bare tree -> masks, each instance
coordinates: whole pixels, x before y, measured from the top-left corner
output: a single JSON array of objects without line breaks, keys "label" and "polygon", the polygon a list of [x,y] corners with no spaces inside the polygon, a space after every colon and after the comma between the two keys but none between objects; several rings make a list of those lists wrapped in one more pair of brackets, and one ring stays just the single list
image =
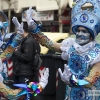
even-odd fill
[{"label": "bare tree", "polygon": [[9,28],[8,32],[10,32],[10,27],[11,15],[11,5],[17,2],[18,1],[13,0],[13,3],[12,0],[5,0],[7,3],[9,8],[8,9],[8,14],[9,24]]},{"label": "bare tree", "polygon": [[54,0],[57,2],[58,8],[58,15],[59,19],[58,17],[59,21],[58,19],[59,23],[59,32],[63,33],[61,32],[63,32],[63,28],[61,16],[62,12],[61,5],[61,0]]},{"label": "bare tree", "polygon": [[62,12],[61,5],[61,0],[54,0],[57,2],[58,8],[58,16],[59,28],[59,32],[61,32],[62,34],[63,29],[62,31],[63,28],[61,16]]}]

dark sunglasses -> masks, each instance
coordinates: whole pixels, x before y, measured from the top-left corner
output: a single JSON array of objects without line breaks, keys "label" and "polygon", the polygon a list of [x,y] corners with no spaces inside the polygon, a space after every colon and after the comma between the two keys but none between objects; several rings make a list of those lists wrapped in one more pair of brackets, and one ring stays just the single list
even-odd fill
[{"label": "dark sunglasses", "polygon": [[78,29],[77,29],[76,33],[77,32],[89,33],[89,31],[88,30],[84,30],[80,29],[82,30]]}]

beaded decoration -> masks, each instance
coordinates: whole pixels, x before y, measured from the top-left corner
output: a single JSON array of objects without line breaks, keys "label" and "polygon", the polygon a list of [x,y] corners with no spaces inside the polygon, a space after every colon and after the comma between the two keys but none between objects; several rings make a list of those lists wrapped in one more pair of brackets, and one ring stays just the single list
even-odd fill
[{"label": "beaded decoration", "polygon": [[48,48],[52,50],[54,50],[53,43],[47,36],[42,33],[40,29],[45,30],[42,28],[42,24],[41,22],[38,26],[37,22],[37,20],[36,22],[34,19],[31,19],[35,21],[31,21],[33,22],[31,24],[33,25],[29,26],[29,29],[30,31],[37,40],[42,46],[46,46]]},{"label": "beaded decoration", "polygon": [[99,76],[99,72],[97,72],[94,74],[93,70],[90,70],[90,75],[88,77],[91,81],[92,85],[94,83],[98,80]]},{"label": "beaded decoration", "polygon": [[10,46],[8,46],[0,56],[0,59],[1,57],[2,61],[5,61],[10,58],[12,54],[15,49]]},{"label": "beaded decoration", "polygon": [[42,46],[46,46],[48,48],[52,50],[54,50],[53,42],[45,35],[42,33],[38,34],[36,34],[34,35],[37,40]]},{"label": "beaded decoration", "polygon": [[23,38],[22,35],[17,33],[15,37],[14,37],[12,41],[9,45],[14,48],[18,46],[20,42]]},{"label": "beaded decoration", "polygon": [[73,74],[70,79],[70,82],[72,86],[78,86],[78,80],[76,80],[72,79]]},{"label": "beaded decoration", "polygon": [[23,38],[20,34],[16,34],[16,36],[14,37],[12,41],[7,47],[4,51],[0,56],[0,59],[1,57],[2,61],[5,61],[10,58],[12,54],[15,49],[15,47],[17,47],[18,46],[20,42]]},{"label": "beaded decoration", "polygon": [[[16,90],[18,91],[11,89],[0,88],[0,96],[7,99],[8,100],[17,100],[19,98],[15,96],[17,95],[16,94],[20,92],[22,90],[18,89]],[[7,96],[8,97],[5,96],[6,94]]]},{"label": "beaded decoration", "polygon": [[36,95],[38,94],[42,91],[42,87],[36,82],[30,82],[28,86],[29,89],[28,90],[31,88],[32,89],[34,93],[33,94],[34,96],[38,96]]}]

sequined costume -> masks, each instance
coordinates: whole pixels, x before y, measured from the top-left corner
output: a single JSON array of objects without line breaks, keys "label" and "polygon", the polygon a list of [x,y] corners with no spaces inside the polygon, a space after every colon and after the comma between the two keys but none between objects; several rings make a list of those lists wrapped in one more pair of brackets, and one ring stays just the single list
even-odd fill
[{"label": "sequined costume", "polygon": [[[99,96],[89,96],[88,94],[89,90],[99,90],[99,81],[100,79],[97,77],[100,77],[100,70],[99,70],[95,73],[94,71],[93,71],[93,66],[97,63],[100,62],[100,44],[96,43],[95,38],[99,33],[100,31],[100,0],[77,0],[76,3],[73,8],[72,11],[71,17],[72,31],[76,36],[76,38],[81,37],[78,35],[76,34],[79,27],[83,27],[89,31],[85,33],[87,34],[88,32],[92,38],[91,43],[89,40],[86,44],[82,45],[78,45],[80,44],[76,43],[76,40],[71,38],[67,39],[62,42],[60,47],[62,54],[61,53],[62,59],[63,59],[68,61],[68,65],[71,73],[72,75],[70,79],[69,79],[71,86],[70,88],[69,85],[66,89],[67,93],[66,94],[66,98],[70,100],[100,100],[99,98],[100,98]],[[36,32],[37,28],[39,28],[37,24],[34,22],[32,20],[28,14],[31,13],[31,9],[29,8],[26,13],[28,17],[27,16],[27,21],[30,29],[37,39],[42,45],[47,47],[50,49],[57,51],[58,48],[59,50],[59,44],[57,47],[57,43],[52,42],[50,39],[43,34],[42,34],[40,30]],[[93,9],[82,9],[82,6],[87,3],[91,3],[94,7]],[[89,76],[89,73],[92,73],[92,70],[93,72],[93,74],[91,77],[91,78],[93,81],[93,83],[86,80],[84,80],[84,78]],[[90,84],[88,85],[91,86],[87,88],[82,86],[82,85],[86,85],[84,83]],[[83,35],[80,35],[82,36],[81,38],[85,40],[86,39],[88,39]],[[74,74],[75,77],[73,77]],[[75,78],[76,78],[78,79],[76,80]],[[74,78],[75,80],[73,81]],[[83,33],[81,32],[83,34],[84,32]],[[66,78],[65,79],[66,81]],[[63,82],[63,79],[62,80]]]},{"label": "sequined costume", "polygon": [[[4,18],[6,22],[0,21],[0,83],[1,81],[0,86],[0,97],[3,97],[7,98],[7,95],[12,95],[13,97],[14,93],[13,94],[14,91],[13,90],[8,88],[8,87],[3,84],[4,80],[7,78],[6,71],[7,73],[7,69],[5,65],[4,66],[5,61],[6,61],[10,58],[12,54],[15,49],[15,47],[17,47],[22,39],[24,37],[22,35],[18,33],[19,34],[15,33],[13,34],[7,43],[6,44],[5,37],[7,35],[8,31],[8,27],[9,25],[7,16],[2,12],[0,10],[0,16],[1,14]],[[16,93],[17,89],[16,91],[15,89],[15,95]],[[10,100],[12,100],[11,98]]]},{"label": "sequined costume", "polygon": [[[70,38],[63,41],[62,44],[61,48],[62,52],[62,55],[61,55],[64,60],[68,60],[68,65],[73,75],[74,75],[79,79],[81,80],[85,78],[83,77],[88,77],[90,70],[92,72],[93,65],[99,62],[100,62],[100,44],[99,44],[95,41],[95,37],[97,36],[100,31],[100,12],[99,14],[100,6],[100,1],[98,0],[78,0],[72,10],[71,20],[72,24],[72,30],[75,35],[76,35],[76,31],[79,26],[86,27],[84,28],[88,29],[91,34],[93,38],[93,41],[89,42],[89,43],[82,46],[78,45],[75,40]],[[66,93],[66,98],[70,100],[100,100],[100,94],[96,93],[98,94],[98,97],[95,93],[94,97],[93,95],[89,95],[89,91],[94,90],[100,90],[100,78],[97,77],[100,76],[100,75],[99,71],[97,71],[94,76],[91,77],[91,81],[92,79],[94,83],[90,88],[85,88],[81,86],[76,87],[74,86],[70,87],[68,86],[66,87],[66,91],[70,91]],[[86,3],[90,3],[95,7],[91,10],[82,10],[81,7]],[[92,91],[91,94],[93,94]]]},{"label": "sequined costume", "polygon": [[[18,33],[19,34],[15,33],[13,34],[7,43],[5,43],[4,39],[7,33],[6,34],[8,26],[7,22],[2,22],[0,21],[0,75],[3,75],[0,77],[1,79],[2,77],[2,81],[0,78],[0,81],[1,83],[2,82],[1,84],[0,82],[0,91],[0,96],[10,100],[16,100],[12,98],[15,98],[16,93],[20,91],[20,89],[18,90],[14,90],[13,92],[13,90],[8,88],[8,87],[3,84],[3,82],[6,78],[7,78],[6,75],[5,71],[6,72],[7,71],[6,68],[7,70],[6,65],[4,70],[4,64],[2,64],[6,62],[4,61],[6,61],[10,58],[12,54],[15,49],[15,47],[17,47],[22,39],[24,37],[22,36]],[[5,32],[3,36],[2,35],[2,31],[1,30],[3,30]],[[0,12],[0,14],[2,14],[6,16],[4,13]]]},{"label": "sequined costume", "polygon": [[[17,84],[19,88],[20,87],[19,89],[14,89],[16,90],[11,89],[2,83],[0,83],[0,93],[1,97],[2,97],[8,100],[22,100],[20,99],[24,96],[23,100],[25,99],[26,100],[30,100],[26,98],[28,97],[26,97],[28,93],[29,97],[31,96],[29,95],[37,96],[37,94],[39,94],[42,90],[42,88],[40,84],[38,83],[32,82],[30,83],[28,84],[30,85],[25,85],[24,87],[24,83],[22,87],[21,84]],[[16,86],[16,84],[14,85]]]},{"label": "sequined costume", "polygon": [[[95,37],[97,36],[100,31],[100,13],[100,1],[98,0],[77,0],[76,5],[73,7],[72,12],[71,18],[72,26],[72,30],[75,35],[76,35],[76,31],[79,26],[86,27],[84,28],[88,29],[91,34],[94,40],[85,45],[81,46],[77,44],[75,40],[70,38],[63,41],[62,44],[61,48],[62,52],[62,55],[61,55],[64,60],[68,60],[68,65],[73,75],[74,75],[79,79],[81,80],[85,78],[83,77],[88,77],[89,74],[92,69],[93,65],[99,62],[100,62],[100,44],[99,44],[95,41]],[[66,87],[66,91],[70,91],[66,93],[66,98],[69,100],[100,100],[100,95],[99,93],[97,97],[96,93],[94,96],[92,95],[89,95],[89,91],[94,90],[100,90],[100,78],[97,77],[100,76],[100,74],[98,70],[95,75],[90,78],[93,80],[94,84],[89,88],[85,88],[80,86],[76,87],[74,86],[70,87],[68,86]],[[82,10],[81,7],[86,3],[90,3],[95,7],[91,10]],[[92,94],[92,92],[90,93]]]},{"label": "sequined costume", "polygon": [[[92,95],[90,96],[88,92],[92,90],[99,90],[100,80],[98,77],[100,77],[100,71],[99,69],[95,71],[93,70],[98,68],[97,67],[92,67],[99,62],[100,62],[100,44],[96,43],[95,38],[100,32],[100,0],[76,0],[76,5],[73,6],[71,17],[72,31],[76,36],[77,39],[78,37],[78,44],[75,39],[70,38],[65,40],[60,44],[54,42],[49,39],[48,37],[41,33],[42,32],[38,29],[37,31],[37,28],[39,28],[35,21],[32,20],[32,12],[31,8],[28,9],[26,13],[27,16],[26,19],[31,32],[32,32],[39,42],[40,43],[44,46],[48,47],[50,49],[57,51],[62,52],[61,56],[63,57],[61,58],[68,61],[68,65],[71,73],[71,75],[68,80],[66,77],[68,76],[64,76],[64,78],[61,77],[62,81],[66,81],[65,83],[69,82],[67,87],[66,90],[67,91],[66,96],[66,100],[100,100],[100,95],[98,96]],[[82,9],[82,6],[87,3],[91,3],[94,7],[93,9]],[[86,34],[88,38],[89,36],[88,43],[87,41],[84,45],[79,43],[83,38],[84,42],[87,38],[86,39]],[[88,81],[90,80],[85,80],[86,76],[87,78],[89,76],[92,80],[92,82]],[[82,26],[83,28],[88,32],[83,32],[82,30]],[[78,30],[81,26],[81,31],[78,32]],[[79,36],[79,33],[83,34]],[[62,75],[63,77],[63,73],[61,73]],[[66,73],[64,74],[68,75]],[[88,85],[88,87],[85,86]],[[68,69],[64,69],[66,70]],[[68,71],[64,71],[66,72]],[[82,38],[79,38],[80,37]]]},{"label": "sequined costume", "polygon": [[[2,83],[1,81],[0,84],[0,96],[8,100],[30,100],[31,95],[32,96],[36,96],[44,89],[48,82],[49,73],[49,69],[47,68],[46,67],[44,74],[42,75],[39,83],[37,82],[30,82],[29,84],[25,83],[27,84],[15,84],[13,85],[19,87],[19,89],[15,89],[15,90],[10,88]],[[3,79],[1,75],[0,73],[0,82],[2,78],[3,81]]]},{"label": "sequined costume", "polygon": [[[1,19],[0,22],[0,55],[3,51],[3,48],[5,44],[5,36],[7,35],[8,31],[8,25],[9,27],[8,23],[8,19],[6,15],[4,15],[6,14],[0,11],[0,15],[2,15],[2,16],[5,20],[5,21],[4,23]],[[6,62],[5,62],[2,64],[0,60],[0,74],[3,76],[4,80],[7,80],[7,69]]]},{"label": "sequined costume", "polygon": [[[71,38],[64,40],[62,43],[61,50],[63,51],[61,56],[63,56],[61,57],[65,60],[68,60],[68,64],[71,71],[78,79],[83,79],[83,78],[88,76],[90,69],[92,69],[93,64],[98,63],[96,62],[100,62],[100,44],[96,43],[96,41],[93,41],[83,46],[78,45],[73,38]],[[93,91],[95,89],[99,89],[99,85],[97,86],[98,83],[100,83],[100,79],[99,78],[97,82],[97,79],[94,79],[96,82],[92,88],[75,87],[68,87],[67,85],[66,89],[69,89],[65,91],[69,91],[69,90],[71,91],[67,94],[66,95],[67,97],[65,98],[70,97],[70,100],[93,100],[93,99],[92,95],[90,98],[88,95],[88,90],[91,90],[93,87]],[[99,75],[98,71],[97,73],[97,77]],[[99,99],[94,99],[97,100]]]}]

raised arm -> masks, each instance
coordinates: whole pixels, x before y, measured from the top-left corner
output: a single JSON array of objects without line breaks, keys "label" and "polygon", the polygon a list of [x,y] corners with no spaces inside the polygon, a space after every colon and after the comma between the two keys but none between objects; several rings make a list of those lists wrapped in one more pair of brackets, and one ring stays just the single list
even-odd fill
[{"label": "raised arm", "polygon": [[13,90],[14,89],[6,88],[8,87],[1,82],[0,83],[0,95],[8,100],[24,100],[22,99],[17,99],[24,95],[27,95],[28,92],[35,96],[41,92],[46,86],[48,82],[49,73],[49,69],[47,67],[46,69],[43,75],[42,75],[39,83],[31,82],[29,84],[25,90],[25,88],[21,88]]},{"label": "raised arm", "polygon": [[16,17],[12,17],[14,18],[12,20],[15,25],[17,29],[17,33],[14,34],[13,38],[9,43],[4,51],[0,56],[1,60],[4,61],[10,58],[12,54],[15,49],[20,43],[23,38],[23,34],[24,32],[23,27],[23,23],[20,24],[17,19]]},{"label": "raised arm", "polygon": [[77,86],[89,87],[93,85],[88,81],[84,79],[83,80],[76,78],[74,74],[71,73],[69,66],[65,64],[64,67],[64,71],[62,72],[60,68],[58,70],[60,74],[61,80],[66,84],[70,86],[79,87]]},{"label": "raised arm", "polygon": [[88,81],[93,85],[98,79],[99,77],[100,79],[100,62],[99,62],[95,64],[94,64],[91,70],[90,71],[89,75],[84,79]]},{"label": "raised arm", "polygon": [[77,79],[70,71],[69,67],[66,65],[64,65],[64,70],[63,74],[60,68],[58,69],[60,70],[58,70],[60,74],[61,80],[66,84],[70,86],[79,86],[88,87],[92,87],[94,84],[98,79],[99,77],[100,79],[100,62],[99,62],[95,64],[94,64],[91,70],[90,71],[89,75],[83,79]]},{"label": "raised arm", "polygon": [[[51,40],[45,35],[41,32],[39,27],[41,27],[41,25],[37,25],[37,24],[32,18],[33,10],[31,6],[26,12],[26,18],[30,31],[41,45],[47,47],[49,49],[59,52],[61,52],[61,48],[60,50],[61,43],[54,42]],[[52,33],[51,32],[51,34],[52,34]]]}]

